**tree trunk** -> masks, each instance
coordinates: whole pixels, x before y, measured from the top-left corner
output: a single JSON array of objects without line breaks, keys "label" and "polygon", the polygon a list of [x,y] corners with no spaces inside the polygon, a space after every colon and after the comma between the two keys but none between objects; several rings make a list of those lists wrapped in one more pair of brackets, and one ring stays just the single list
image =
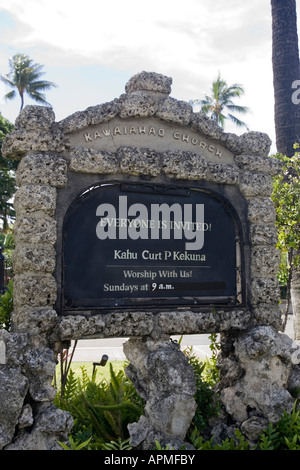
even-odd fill
[{"label": "tree trunk", "polygon": [[272,14],[272,54],[273,76],[274,95],[275,105],[275,120],[276,142],[277,151],[290,157],[294,154],[293,146],[296,142],[300,142],[300,105],[293,102],[292,97],[294,90],[291,85],[300,78],[299,52],[297,29],[296,0],[271,0]]}]

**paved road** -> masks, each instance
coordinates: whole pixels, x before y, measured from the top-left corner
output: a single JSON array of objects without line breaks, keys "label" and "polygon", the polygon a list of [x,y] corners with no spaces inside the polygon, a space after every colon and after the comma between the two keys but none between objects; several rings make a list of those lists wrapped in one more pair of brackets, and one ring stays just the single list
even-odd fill
[{"label": "paved road", "polygon": [[[112,339],[98,339],[82,340],[78,341],[73,360],[75,362],[88,361],[95,362],[99,362],[103,354],[107,354],[109,356],[109,360],[125,360],[126,358],[123,352],[123,343],[127,341],[127,338],[114,338]],[[204,357],[204,358],[210,354],[210,340],[208,339],[208,335],[184,335],[181,343],[182,347],[187,346],[193,346],[193,350],[195,354],[200,357]],[[181,336],[172,336],[173,339],[179,340]]]},{"label": "paved road", "polygon": [[[117,360],[125,360],[126,358],[123,352],[123,343],[127,341],[127,338],[114,338],[112,339],[98,339],[80,340],[77,345],[73,360],[75,362],[99,362],[103,354],[107,354],[110,361]],[[211,352],[209,347],[210,345],[209,335],[202,334],[200,335],[184,335],[182,341],[182,347],[187,346],[193,346],[194,353],[200,358],[209,357]],[[290,314],[288,318],[287,326],[285,332],[289,336],[293,339],[293,316]],[[179,340],[180,336],[174,336],[173,339]]]}]

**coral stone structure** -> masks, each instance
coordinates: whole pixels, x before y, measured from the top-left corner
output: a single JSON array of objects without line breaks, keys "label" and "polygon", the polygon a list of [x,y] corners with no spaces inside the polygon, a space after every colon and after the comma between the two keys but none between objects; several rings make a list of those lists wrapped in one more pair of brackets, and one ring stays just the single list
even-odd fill
[{"label": "coral stone structure", "polygon": [[[26,106],[17,119],[14,132],[6,136],[2,149],[3,156],[20,160],[17,172],[18,191],[15,198],[14,307],[11,332],[0,330],[1,357],[0,372],[0,449],[48,450],[60,448],[56,442],[66,440],[73,418],[53,405],[55,390],[52,385],[56,353],[63,344],[76,339],[119,337],[129,338],[123,348],[130,363],[127,372],[146,403],[144,416],[129,428],[133,447],[144,449],[151,448],[155,440],[180,448],[195,411],[195,378],[185,356],[169,339],[171,335],[185,335],[218,332],[221,336],[221,349],[218,361],[221,379],[217,387],[224,410],[212,426],[213,435],[225,435],[238,427],[253,443],[267,423],[277,421],[282,411],[293,408],[292,389],[299,385],[299,370],[293,359],[293,341],[279,331],[281,324],[277,278],[279,255],[276,249],[275,211],[271,200],[272,178],[280,169],[280,162],[268,156],[271,142],[268,136],[259,132],[248,132],[240,136],[225,132],[213,121],[201,113],[195,113],[189,104],[170,97],[172,79],[156,73],[143,72],[131,78],[125,88],[126,93],[110,102],[94,106],[56,122],[53,110],[48,107]],[[79,296],[70,300],[65,293],[65,255],[72,231],[66,232],[67,224],[80,203],[85,204],[85,195],[101,194],[110,185],[118,189],[125,184],[132,187],[177,188],[179,192],[187,187],[195,197],[202,194],[209,202],[213,199],[221,215],[229,214],[233,222],[229,238],[234,245],[234,295],[224,301],[216,295],[207,300],[196,293],[178,301],[170,294],[160,302],[159,297],[143,299],[141,293],[125,297],[115,304],[112,293],[109,304],[91,302]],[[182,262],[191,261],[190,254],[173,252],[174,278]],[[93,259],[84,259],[81,277],[85,276],[93,264]],[[86,242],[79,238],[74,257]],[[221,243],[226,231],[225,227],[216,237]],[[124,277],[118,286],[127,286],[122,268],[119,275]],[[96,254],[101,256],[101,239]],[[193,274],[199,266],[193,260]],[[149,273],[157,273],[154,263]],[[116,251],[115,258],[122,256]]]}]

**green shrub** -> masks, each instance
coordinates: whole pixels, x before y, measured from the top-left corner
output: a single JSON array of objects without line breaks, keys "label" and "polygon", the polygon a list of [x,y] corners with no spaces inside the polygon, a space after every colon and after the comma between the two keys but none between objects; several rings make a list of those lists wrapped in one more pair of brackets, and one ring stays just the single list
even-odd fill
[{"label": "green shrub", "polygon": [[[57,392],[55,403],[58,407],[70,412],[74,419],[74,425],[69,440],[69,447],[64,443],[59,443],[65,450],[130,450],[129,437],[127,427],[129,423],[138,421],[143,412],[144,404],[142,400],[135,390],[133,384],[127,377],[123,369],[116,373],[111,363],[110,368],[110,379],[96,383],[95,376],[90,379],[85,368],[81,366],[81,377],[76,376],[71,368],[68,375],[63,397]],[[217,413],[219,409],[218,400],[214,391],[214,386],[218,378],[218,371],[216,367],[216,352],[218,348],[213,337],[212,342],[214,351],[210,360],[202,363],[193,353],[192,348],[188,348],[184,351],[194,371],[197,388],[195,396],[197,408],[192,424],[188,433],[187,440],[198,450],[300,450],[300,412],[297,407],[297,400],[291,413],[284,412],[276,424],[271,423],[261,434],[258,442],[254,447],[237,428],[234,438],[228,438],[219,443],[215,443],[213,438],[205,439],[205,432],[207,428],[209,418]],[[156,442],[156,450],[162,449],[160,443]]]},{"label": "green shrub", "polygon": [[13,308],[13,280],[10,280],[8,284],[7,289],[4,293],[5,294],[0,295],[0,328],[4,329],[8,331],[10,330],[11,322],[11,315]]},{"label": "green shrub", "polygon": [[96,384],[95,377],[89,379],[84,368],[82,368],[82,378],[76,378],[71,368],[68,375],[63,398],[58,391],[56,398],[55,404],[60,408],[70,412],[74,420],[74,425],[71,434],[74,442],[78,443],[86,441],[90,437],[92,438],[89,444],[90,448],[95,449],[101,449],[110,442],[117,443],[128,439],[129,435],[127,425],[138,420],[143,412],[144,404],[135,389],[132,383],[125,374],[124,369],[115,374],[112,364],[109,364],[110,368],[110,381],[102,381]]},{"label": "green shrub", "polygon": [[297,410],[297,400],[294,405],[293,409],[291,413],[284,411],[280,420],[276,424],[270,423],[267,429],[261,434],[259,448],[262,450],[300,450],[300,421],[299,410]]},{"label": "green shrub", "polygon": [[[197,408],[192,422],[190,431],[195,428],[200,432],[204,432],[208,424],[208,419],[219,412],[219,406],[218,397],[213,389],[214,385],[219,381],[219,372],[216,366],[216,354],[213,354],[211,358],[203,362],[196,356],[194,354],[192,348],[187,348],[184,352],[188,358],[189,363],[193,368],[196,381],[196,392],[194,397],[197,405]],[[217,339],[213,336],[212,343]]]},{"label": "green shrub", "polygon": [[190,437],[190,441],[196,450],[274,450],[278,451],[291,450],[300,450],[300,421],[299,410],[297,410],[297,403],[296,401],[294,407],[291,413],[284,411],[281,416],[280,420],[276,424],[270,423],[267,428],[261,434],[257,445],[251,445],[242,434],[238,428],[235,432],[235,438],[227,438],[219,444],[215,444],[213,436],[210,440],[205,441],[203,437],[200,434],[198,429],[194,429]]}]

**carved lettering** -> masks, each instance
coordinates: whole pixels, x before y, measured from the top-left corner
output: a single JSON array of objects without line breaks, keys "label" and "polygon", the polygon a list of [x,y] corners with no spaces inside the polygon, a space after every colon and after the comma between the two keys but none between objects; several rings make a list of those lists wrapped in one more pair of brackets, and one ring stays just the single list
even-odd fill
[{"label": "carved lettering", "polygon": [[86,142],[91,141],[93,140],[90,134],[91,133],[86,133],[88,134],[84,134],[84,135]]},{"label": "carved lettering", "polygon": [[[101,128],[93,132],[87,132],[83,134],[85,142],[92,142],[93,140],[102,139],[103,137],[132,135],[132,134],[141,136],[146,135],[158,137],[163,138],[167,135],[167,131],[164,127],[157,128],[153,126],[149,126],[145,125],[137,126],[133,125],[131,126],[116,126],[111,129],[109,128]],[[220,158],[222,155],[222,150],[217,147],[202,140],[194,135],[186,133],[182,133],[179,131],[175,131],[170,135],[175,141],[180,141],[185,144],[191,145],[195,147],[197,146],[208,151],[216,156]]]}]

